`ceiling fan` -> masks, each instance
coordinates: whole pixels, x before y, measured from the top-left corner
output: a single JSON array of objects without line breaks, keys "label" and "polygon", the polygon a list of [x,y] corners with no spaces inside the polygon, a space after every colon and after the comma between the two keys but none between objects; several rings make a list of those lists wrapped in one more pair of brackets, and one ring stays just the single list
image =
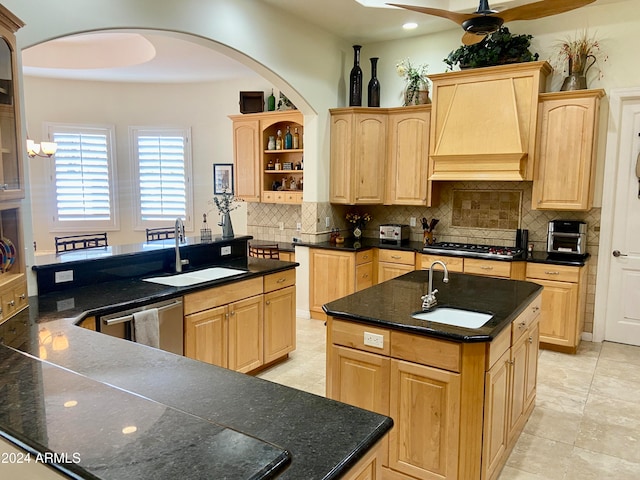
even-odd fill
[{"label": "ceiling fan", "polygon": [[480,42],[488,35],[496,31],[506,22],[517,20],[529,20],[541,18],[558,14],[573,10],[594,2],[596,0],[543,0],[507,9],[499,12],[490,8],[488,0],[480,0],[478,9],[473,13],[467,14],[432,8],[389,3],[388,5],[394,6],[417,12],[449,19],[462,26],[465,31],[461,42],[466,45],[470,45]]}]

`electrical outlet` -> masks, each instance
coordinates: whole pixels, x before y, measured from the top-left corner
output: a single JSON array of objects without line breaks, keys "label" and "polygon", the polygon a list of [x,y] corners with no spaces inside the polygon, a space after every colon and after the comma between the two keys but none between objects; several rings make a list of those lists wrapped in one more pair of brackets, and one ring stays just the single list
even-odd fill
[{"label": "electrical outlet", "polygon": [[329,228],[331,223],[330,222],[330,217],[326,216],[328,217],[325,217],[325,227],[328,228]]},{"label": "electrical outlet", "polygon": [[283,231],[284,229],[284,223],[282,222],[278,222],[278,227],[280,231]]},{"label": "electrical outlet", "polygon": [[74,274],[73,270],[67,270],[63,271],[59,271],[55,272],[54,277],[54,282],[55,284],[67,282],[72,282],[74,277],[73,272]]},{"label": "electrical outlet", "polygon": [[364,333],[364,345],[365,345],[377,348],[384,348],[384,339],[383,335],[371,333],[366,331]]},{"label": "electrical outlet", "polygon": [[415,227],[416,225],[416,217],[410,217],[410,225],[411,227]]},{"label": "electrical outlet", "polygon": [[296,225],[296,229],[299,233],[301,230],[301,222],[297,222]]},{"label": "electrical outlet", "polygon": [[221,256],[230,255],[231,253],[231,246],[223,246],[225,247],[221,247]]}]

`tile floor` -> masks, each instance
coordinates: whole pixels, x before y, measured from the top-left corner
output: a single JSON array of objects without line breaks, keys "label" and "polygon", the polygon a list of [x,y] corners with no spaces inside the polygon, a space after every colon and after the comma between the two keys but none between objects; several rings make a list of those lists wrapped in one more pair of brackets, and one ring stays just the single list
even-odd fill
[{"label": "tile floor", "polygon": [[[583,341],[577,355],[570,355],[541,350],[536,407],[532,415],[498,480],[640,480],[640,348],[607,342],[600,344]],[[297,347],[288,360],[260,374],[262,378],[320,395],[325,394],[325,322],[308,319],[298,319]]]}]

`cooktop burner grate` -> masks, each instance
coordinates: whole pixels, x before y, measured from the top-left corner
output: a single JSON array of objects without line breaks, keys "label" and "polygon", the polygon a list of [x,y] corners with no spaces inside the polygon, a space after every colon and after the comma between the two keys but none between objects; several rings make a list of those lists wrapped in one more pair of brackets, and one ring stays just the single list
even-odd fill
[{"label": "cooktop burner grate", "polygon": [[507,246],[483,245],[461,243],[447,242],[437,242],[432,245],[424,246],[422,252],[429,253],[437,253],[456,254],[481,258],[500,258],[505,259],[520,258],[524,252],[524,249],[515,247]]}]

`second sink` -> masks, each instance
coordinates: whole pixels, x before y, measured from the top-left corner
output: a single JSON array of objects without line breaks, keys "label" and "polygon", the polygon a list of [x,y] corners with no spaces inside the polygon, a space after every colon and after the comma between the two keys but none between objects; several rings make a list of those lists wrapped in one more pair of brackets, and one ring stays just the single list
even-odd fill
[{"label": "second sink", "polygon": [[206,269],[190,272],[168,276],[153,277],[143,279],[144,281],[178,287],[188,286],[238,275],[247,273],[246,271],[242,270],[223,267],[213,267]]},{"label": "second sink", "polygon": [[467,328],[477,328],[481,327],[491,319],[494,315],[486,313],[471,311],[448,307],[440,307],[433,310],[424,312],[419,312],[411,316],[416,319],[431,321],[438,323]]}]

